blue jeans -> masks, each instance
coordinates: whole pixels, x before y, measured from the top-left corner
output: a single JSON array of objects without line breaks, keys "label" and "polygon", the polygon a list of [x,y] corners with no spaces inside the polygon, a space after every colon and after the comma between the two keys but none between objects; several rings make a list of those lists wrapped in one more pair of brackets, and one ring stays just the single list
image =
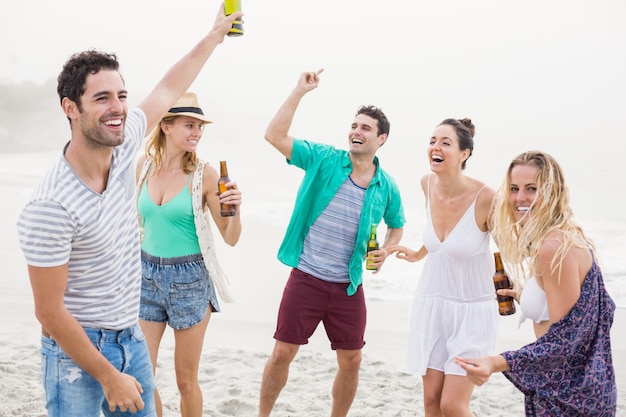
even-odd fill
[{"label": "blue jeans", "polygon": [[48,417],[101,417],[101,412],[106,416],[151,417],[156,415],[154,399],[154,391],[155,385],[149,353],[145,339],[139,325],[137,324],[124,330],[118,331],[88,328],[84,329],[93,344],[109,361],[117,369],[136,378],[143,388],[142,399],[145,405],[143,410],[134,413],[117,411],[113,413],[109,411],[109,405],[104,396],[102,387],[98,381],[79,367],[60,347],[53,339],[42,336],[42,368]]}]

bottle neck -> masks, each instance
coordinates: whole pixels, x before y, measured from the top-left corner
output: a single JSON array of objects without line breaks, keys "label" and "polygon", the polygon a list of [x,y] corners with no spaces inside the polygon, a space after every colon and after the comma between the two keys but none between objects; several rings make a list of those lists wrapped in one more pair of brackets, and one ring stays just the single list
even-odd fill
[{"label": "bottle neck", "polygon": [[220,161],[220,176],[222,177],[226,177],[228,176],[228,172],[226,164],[226,161]]},{"label": "bottle neck", "polygon": [[495,264],[495,268],[496,272],[503,272],[504,270],[503,264],[500,253],[499,252],[495,252],[494,255]]}]

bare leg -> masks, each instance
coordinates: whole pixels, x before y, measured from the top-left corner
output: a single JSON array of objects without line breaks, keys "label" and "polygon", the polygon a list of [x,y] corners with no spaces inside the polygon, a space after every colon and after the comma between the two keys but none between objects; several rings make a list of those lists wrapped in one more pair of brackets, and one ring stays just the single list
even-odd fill
[{"label": "bare leg", "polygon": [[343,350],[339,349],[336,351],[337,355],[338,369],[333,386],[332,392],[333,396],[333,403],[331,417],[345,417],[348,413],[357,391],[359,377],[359,373],[362,355],[360,350]]},{"label": "bare leg", "polygon": [[201,322],[190,328],[174,331],[175,339],[175,348],[174,357],[176,377],[177,384],[180,395],[180,409],[182,417],[202,417],[203,399],[202,392],[198,380],[199,363],[205,334],[211,315],[210,309],[207,314]]},{"label": "bare leg", "polygon": [[442,417],[441,404],[442,393],[444,384],[444,372],[439,371],[428,368],[425,375],[422,377],[423,381],[424,401],[425,417]]},{"label": "bare leg", "polygon": [[299,345],[292,344],[276,340],[274,349],[265,366],[262,379],[260,395],[259,417],[269,417],[275,403],[282,389],[287,382],[290,364],[298,351]]},{"label": "bare leg", "polygon": [[[151,359],[154,375],[156,372],[156,365],[160,343],[166,327],[165,323],[140,320],[140,326],[145,337]],[[157,389],[155,388],[154,394],[155,400],[155,405],[158,417],[162,417],[163,413],[161,400]]]},{"label": "bare leg", "polygon": [[443,417],[472,417],[473,415],[470,410],[469,405],[474,386],[465,376],[455,375],[445,375],[441,401],[441,409]]}]

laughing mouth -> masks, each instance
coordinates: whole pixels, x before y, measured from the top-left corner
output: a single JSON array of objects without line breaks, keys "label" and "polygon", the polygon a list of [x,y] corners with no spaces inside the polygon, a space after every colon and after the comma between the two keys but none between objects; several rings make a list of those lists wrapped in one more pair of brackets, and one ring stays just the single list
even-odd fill
[{"label": "laughing mouth", "polygon": [[108,126],[113,126],[117,127],[122,125],[122,119],[111,119],[113,120],[108,120],[103,123]]},{"label": "laughing mouth", "polygon": [[443,158],[438,156],[434,156],[430,159],[434,162],[440,163],[443,162]]}]

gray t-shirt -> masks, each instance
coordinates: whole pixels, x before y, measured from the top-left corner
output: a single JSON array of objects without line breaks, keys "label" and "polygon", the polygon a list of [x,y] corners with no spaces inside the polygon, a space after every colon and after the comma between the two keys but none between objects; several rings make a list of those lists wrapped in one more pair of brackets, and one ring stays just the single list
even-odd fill
[{"label": "gray t-shirt", "polygon": [[64,296],[65,306],[83,327],[122,330],[137,323],[141,288],[140,246],[137,215],[134,196],[135,188],[135,168],[136,156],[146,131],[146,115],[139,109],[133,109],[127,114],[124,143],[114,149],[106,190],[101,194],[92,190],[79,178],[63,155],[43,178],[20,215],[17,224],[17,230],[21,247],[28,264],[37,267],[54,267],[68,264],[68,281]]}]

